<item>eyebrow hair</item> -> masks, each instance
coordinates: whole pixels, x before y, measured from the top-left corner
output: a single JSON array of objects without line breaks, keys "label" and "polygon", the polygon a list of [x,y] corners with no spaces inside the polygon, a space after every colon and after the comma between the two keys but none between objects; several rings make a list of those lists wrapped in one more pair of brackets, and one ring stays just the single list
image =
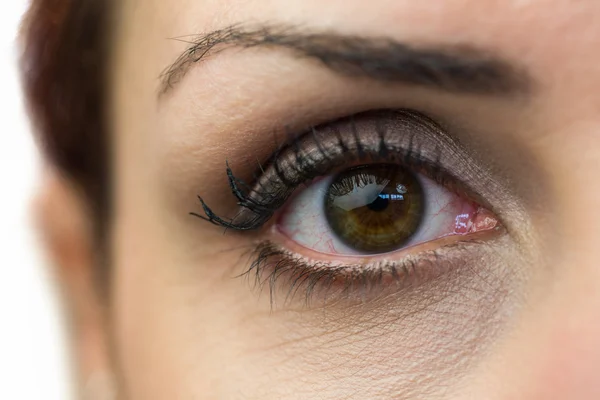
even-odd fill
[{"label": "eyebrow hair", "polygon": [[450,45],[420,48],[385,37],[373,38],[327,32],[306,33],[293,26],[265,26],[254,28],[245,28],[238,24],[206,34],[171,38],[191,44],[161,75],[159,93],[164,94],[180,82],[192,67],[214,54],[232,47],[247,48],[281,48],[289,50],[298,56],[319,61],[323,65],[339,74],[356,77],[364,77],[383,82],[410,84],[455,93],[506,96],[525,93],[530,90],[533,80],[524,69],[484,50],[464,45]]}]

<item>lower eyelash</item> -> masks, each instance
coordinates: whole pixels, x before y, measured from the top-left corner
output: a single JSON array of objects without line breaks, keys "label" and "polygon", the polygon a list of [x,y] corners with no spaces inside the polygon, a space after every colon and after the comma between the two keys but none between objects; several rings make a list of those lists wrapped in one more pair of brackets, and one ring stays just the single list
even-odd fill
[{"label": "lower eyelash", "polygon": [[399,260],[382,261],[372,264],[361,264],[347,265],[312,261],[291,252],[270,241],[260,241],[249,254],[250,266],[239,276],[247,278],[251,285],[260,292],[268,289],[271,307],[274,308],[281,295],[285,306],[300,297],[306,306],[311,306],[316,301],[326,304],[340,300],[354,300],[360,302],[366,301],[374,294],[380,296],[391,289],[395,291],[409,290],[424,282],[432,281],[449,271],[456,269],[465,263],[464,258],[474,247],[486,243],[478,237],[470,237],[447,245],[434,250],[426,251],[413,255],[408,255]]}]

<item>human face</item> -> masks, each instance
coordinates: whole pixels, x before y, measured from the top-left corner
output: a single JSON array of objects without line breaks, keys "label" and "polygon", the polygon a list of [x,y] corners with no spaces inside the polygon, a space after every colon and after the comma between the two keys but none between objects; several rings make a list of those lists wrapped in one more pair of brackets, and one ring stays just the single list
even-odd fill
[{"label": "human face", "polygon": [[[557,0],[435,0],[418,2],[403,0],[245,0],[129,0],[120,5],[113,72],[112,122],[115,186],[111,249],[111,339],[126,396],[132,399],[596,399],[600,398],[600,245],[600,182],[597,177],[600,148],[600,2]],[[327,144],[336,130],[350,144],[356,129],[366,143],[379,123],[392,127],[384,133],[406,148],[406,135],[415,134],[410,153],[425,156],[436,137],[447,135],[454,144],[433,146],[438,155],[431,160],[475,193],[450,189],[453,201],[472,199],[485,208],[492,223],[463,234],[432,236],[407,249],[362,257],[337,254],[341,245],[321,249],[309,237],[330,234],[315,225],[299,226],[322,211],[324,191],[306,192],[329,179],[314,176],[294,190],[272,217],[247,232],[221,228],[192,215],[206,216],[197,195],[220,217],[232,217],[239,212],[226,175],[226,160],[237,177],[255,185],[252,174],[260,163],[267,169],[276,146],[315,127]],[[224,41],[196,63],[177,58],[205,34]],[[253,250],[266,240],[285,255],[269,261],[242,277],[252,263]],[[367,110],[414,110],[428,118],[415,120]],[[329,176],[358,163],[350,155],[319,176]],[[393,265],[407,272],[405,259],[430,261],[413,263],[414,275],[391,273]],[[354,274],[327,275],[350,258]],[[365,162],[398,164],[398,158]],[[233,26],[234,30],[217,35],[209,33]],[[431,118],[437,127],[424,134]],[[444,187],[432,178],[427,185]],[[470,213],[471,225],[480,214]]]}]

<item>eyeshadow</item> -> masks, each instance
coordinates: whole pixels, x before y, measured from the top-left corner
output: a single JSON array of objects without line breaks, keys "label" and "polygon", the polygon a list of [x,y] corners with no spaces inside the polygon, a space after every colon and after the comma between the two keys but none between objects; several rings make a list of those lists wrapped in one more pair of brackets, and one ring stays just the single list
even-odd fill
[{"label": "eyeshadow", "polygon": [[484,206],[493,210],[494,206],[489,200],[489,195],[495,192],[504,193],[489,175],[469,156],[469,152],[455,139],[444,131],[435,121],[417,111],[401,109],[370,111],[312,128],[297,137],[293,136],[276,150],[257,173],[255,181],[250,185],[236,177],[228,165],[226,170],[231,191],[238,201],[239,209],[233,218],[218,217],[200,196],[204,214],[191,213],[220,226],[240,231],[255,230],[263,226],[287,200],[298,186],[354,162],[372,163],[383,162],[397,163],[426,174],[439,183],[448,185],[479,202]]}]

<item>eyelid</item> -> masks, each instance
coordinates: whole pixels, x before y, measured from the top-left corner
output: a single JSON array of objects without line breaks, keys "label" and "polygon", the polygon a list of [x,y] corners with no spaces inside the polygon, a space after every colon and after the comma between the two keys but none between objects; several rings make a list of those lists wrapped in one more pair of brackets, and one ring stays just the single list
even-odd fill
[{"label": "eyelid", "polygon": [[425,282],[431,282],[453,271],[459,271],[467,259],[481,259],[487,257],[490,248],[502,244],[504,229],[499,229],[451,240],[445,245],[431,246],[427,243],[417,246],[421,249],[407,249],[391,258],[381,255],[364,259],[356,257],[338,257],[334,260],[325,261],[301,255],[269,240],[260,241],[248,256],[252,261],[240,276],[246,276],[259,292],[266,288],[269,292],[272,308],[280,297],[277,292],[284,291],[283,304],[291,303],[295,296],[303,294],[306,306],[321,300],[328,304],[334,304],[339,300],[357,301],[363,303],[373,298],[382,299],[388,294],[416,287]]},{"label": "eyelid", "polygon": [[233,171],[227,165],[227,173],[231,190],[238,200],[239,212],[230,220],[220,217],[199,197],[205,215],[191,214],[229,229],[242,231],[259,229],[281,208],[299,185],[361,158],[370,158],[374,162],[380,159],[389,162],[398,162],[414,169],[421,169],[433,180],[451,187],[492,211],[494,207],[481,192],[486,189],[493,194],[498,186],[460,144],[435,122],[417,111],[403,110],[382,110],[363,113],[315,128],[280,147],[261,170],[252,187],[234,176]]}]

